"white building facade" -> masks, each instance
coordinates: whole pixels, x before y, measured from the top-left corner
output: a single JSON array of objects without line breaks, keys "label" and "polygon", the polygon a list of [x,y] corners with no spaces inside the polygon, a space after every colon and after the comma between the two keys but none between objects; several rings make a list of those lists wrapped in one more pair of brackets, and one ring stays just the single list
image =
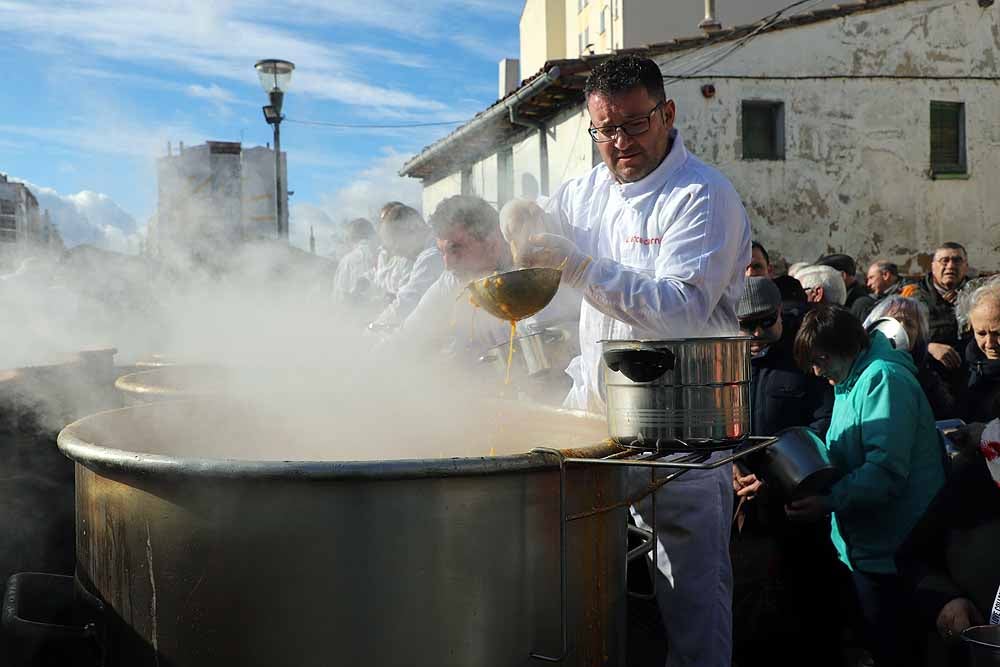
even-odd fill
[{"label": "white building facade", "polygon": [[63,250],[63,241],[57,228],[51,221],[48,211],[41,211],[37,199],[24,183],[9,181],[6,175],[0,174],[0,262],[4,269],[8,269],[25,257],[50,252],[59,252]]},{"label": "white building facade", "polygon": [[[150,251],[154,254],[182,252],[198,256],[228,251],[236,244],[253,239],[278,238],[278,231],[275,205],[274,150],[262,147],[245,148],[238,142],[209,141],[201,145],[181,148],[179,153],[160,158],[157,165],[158,187],[157,215],[149,235]],[[288,196],[286,190],[283,194],[283,215],[287,229]],[[287,183],[287,166],[282,152],[282,182]]]},{"label": "white building facade", "polygon": [[[981,7],[977,0],[869,0],[801,15],[772,24],[738,27],[706,38],[665,42],[640,52],[657,61],[664,73],[667,95],[677,103],[677,125],[691,150],[726,173],[742,196],[756,236],[773,254],[794,261],[810,261],[827,252],[846,252],[863,262],[884,256],[912,273],[926,270],[933,249],[943,241],[957,241],[968,247],[971,265],[988,272],[1000,269],[1000,101],[1000,7]],[[430,212],[443,198],[466,190],[501,205],[511,195],[532,196],[531,184],[548,180],[550,191],[563,180],[583,174],[598,162],[586,131],[590,122],[578,87],[595,58],[547,63],[558,68],[558,81],[543,88],[538,77],[409,161],[402,173],[424,180],[424,210]],[[508,121],[527,116],[545,131],[533,128]],[[501,140],[474,140],[479,133]]]}]

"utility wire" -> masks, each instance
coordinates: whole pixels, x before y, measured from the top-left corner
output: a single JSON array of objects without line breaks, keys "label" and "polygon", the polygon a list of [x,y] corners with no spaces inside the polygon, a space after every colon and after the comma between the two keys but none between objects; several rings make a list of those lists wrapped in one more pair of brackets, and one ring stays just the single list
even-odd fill
[{"label": "utility wire", "polygon": [[285,122],[307,125],[322,126],[341,129],[401,129],[456,125],[461,124],[466,122],[466,120],[444,121],[420,123],[392,124],[360,124],[334,123],[322,121],[303,120],[288,118],[284,118]]}]

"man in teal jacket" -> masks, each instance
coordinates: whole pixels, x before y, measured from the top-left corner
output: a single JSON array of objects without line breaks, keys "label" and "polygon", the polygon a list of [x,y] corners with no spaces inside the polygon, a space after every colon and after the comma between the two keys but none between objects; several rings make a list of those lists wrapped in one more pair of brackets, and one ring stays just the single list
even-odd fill
[{"label": "man in teal jacket", "polygon": [[870,646],[880,667],[908,663],[907,651],[914,647],[905,630],[907,613],[902,584],[895,567],[894,555],[944,482],[945,456],[930,407],[916,378],[916,368],[908,353],[896,350],[880,332],[869,339],[857,319],[842,308],[818,307],[806,316],[796,340],[796,358],[801,365],[826,378],[834,385],[835,403],[826,442],[831,460],[843,475],[826,496],[814,496],[793,502],[787,509],[790,517],[808,519],[827,512],[833,512],[831,539],[852,576],[870,636]]}]

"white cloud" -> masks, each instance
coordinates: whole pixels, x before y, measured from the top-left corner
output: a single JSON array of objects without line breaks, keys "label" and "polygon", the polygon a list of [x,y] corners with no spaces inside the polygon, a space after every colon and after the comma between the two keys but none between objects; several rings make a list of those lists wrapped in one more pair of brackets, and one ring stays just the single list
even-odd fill
[{"label": "white cloud", "polygon": [[67,247],[83,244],[91,244],[105,249],[130,253],[137,253],[143,234],[135,219],[107,195],[86,190],[70,195],[62,195],[53,189],[25,182],[38,199],[40,208],[48,211]]},{"label": "white cloud", "polygon": [[451,41],[467,51],[488,60],[499,62],[502,58],[518,58],[519,48],[516,43],[506,43],[498,42],[493,36],[472,34],[465,32],[460,32],[450,36]]},{"label": "white cloud", "polygon": [[422,187],[420,183],[414,179],[399,177],[398,172],[410,155],[389,151],[356,176],[351,183],[322,197],[323,208],[334,213],[342,221],[358,217],[375,218],[382,205],[389,201],[401,201],[420,210]]},{"label": "white cloud", "polygon": [[[377,106],[435,110],[445,108],[440,102],[365,81],[363,72],[357,71],[348,49],[305,37],[312,24],[300,22],[295,30],[265,26],[261,21],[267,14],[262,11],[258,16],[249,16],[225,5],[201,2],[181,2],[170,5],[116,1],[58,4],[40,7],[38,3],[9,0],[0,3],[0,33],[27,48],[38,50],[40,44],[61,40],[62,49],[81,58],[116,61],[133,66],[137,63],[152,64],[211,79],[223,79],[256,86],[256,78],[251,65],[263,53],[279,54],[301,65],[293,80],[295,92],[357,106]],[[356,4],[341,3],[345,12],[349,9],[354,24],[371,18],[371,11],[359,12]],[[283,19],[296,15],[283,9]],[[412,13],[419,14],[421,9],[415,6]]]},{"label": "white cloud", "polygon": [[337,251],[338,240],[342,237],[340,230],[343,224],[355,218],[363,217],[375,222],[380,207],[389,201],[401,201],[419,210],[421,206],[421,186],[418,181],[399,177],[397,172],[408,156],[390,150],[376,160],[370,167],[356,175],[350,184],[322,196],[320,205],[292,204],[290,212],[290,228],[291,242],[299,247],[308,248],[310,230],[312,226],[316,239],[318,254],[329,255]]},{"label": "white cloud", "polygon": [[237,101],[237,98],[231,93],[215,84],[205,86],[193,84],[186,87],[185,91],[189,96],[206,99],[219,104],[229,104]]}]

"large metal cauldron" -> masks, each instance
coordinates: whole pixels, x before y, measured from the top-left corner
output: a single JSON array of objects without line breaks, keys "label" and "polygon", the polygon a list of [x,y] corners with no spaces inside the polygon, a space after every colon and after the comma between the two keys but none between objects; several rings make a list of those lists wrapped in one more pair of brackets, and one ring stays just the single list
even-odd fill
[{"label": "large metal cauldron", "polygon": [[[560,652],[560,469],[553,457],[527,452],[538,444],[585,456],[608,455],[611,445],[575,448],[603,437],[604,421],[577,414],[512,405],[503,408],[507,433],[491,441],[471,441],[469,458],[381,461],[303,460],[328,446],[364,459],[364,442],[337,443],[337,424],[307,442],[281,437],[277,419],[245,404],[219,400],[160,402],[93,415],[69,426],[58,436],[60,449],[76,463],[78,583],[106,603],[106,665],[146,666],[253,665],[503,666],[545,664],[529,657],[533,651],[556,657]],[[567,523],[568,665],[619,665],[624,651],[626,531],[624,507]],[[624,498],[623,466],[585,466],[566,469],[566,515],[615,504]],[[480,456],[496,446],[498,456]]]},{"label": "large metal cauldron", "polygon": [[166,365],[145,368],[136,372],[123,375],[114,382],[114,386],[120,394],[123,404],[127,406],[141,405],[157,401],[198,397],[221,396],[226,392],[231,371],[219,366],[187,364],[189,365]]},{"label": "large metal cauldron", "polygon": [[635,340],[604,340],[602,344],[609,433],[612,439],[625,446],[653,449],[679,446],[716,446],[739,443],[750,434],[750,372],[749,337],[716,337],[708,338],[651,341]]}]

